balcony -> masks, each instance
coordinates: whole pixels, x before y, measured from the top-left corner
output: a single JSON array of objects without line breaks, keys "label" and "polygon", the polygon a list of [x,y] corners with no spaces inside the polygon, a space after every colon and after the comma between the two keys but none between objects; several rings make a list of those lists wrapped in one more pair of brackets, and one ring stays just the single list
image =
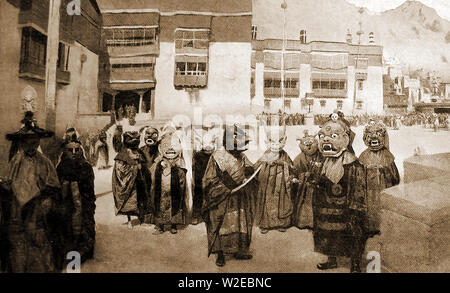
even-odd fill
[{"label": "balcony", "polygon": [[347,97],[347,90],[345,89],[313,89],[313,93],[315,97],[319,97],[338,98],[343,98]]},{"label": "balcony", "polygon": [[114,57],[126,56],[149,55],[154,55],[159,56],[159,42],[156,42],[151,44],[145,45],[134,46],[128,45],[107,45],[107,48],[109,56]]},{"label": "balcony", "polygon": [[[24,78],[34,79],[42,81],[45,81],[45,72],[46,68],[45,65],[39,64],[35,64],[27,60],[23,60],[20,64],[19,71],[19,77]],[[66,85],[70,83],[70,72],[57,69],[56,78],[57,83],[61,84]]]},{"label": "balcony", "polygon": [[201,75],[187,75],[175,74],[174,79],[174,86],[177,87],[206,87],[207,85],[207,74]]},{"label": "balcony", "polygon": [[112,83],[120,81],[154,81],[155,79],[154,74],[154,70],[146,70],[124,71],[118,71],[112,70],[110,73],[110,82]]},{"label": "balcony", "polygon": [[[264,87],[264,96],[268,98],[281,98],[282,96],[281,92],[281,88],[277,87]],[[300,92],[298,88],[285,88],[285,97],[295,98],[299,97],[299,94]]]}]

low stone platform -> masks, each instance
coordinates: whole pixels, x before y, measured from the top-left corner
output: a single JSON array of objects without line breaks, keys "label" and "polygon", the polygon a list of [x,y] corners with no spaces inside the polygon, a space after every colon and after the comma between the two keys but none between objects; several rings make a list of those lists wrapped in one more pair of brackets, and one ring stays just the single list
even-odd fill
[{"label": "low stone platform", "polygon": [[381,195],[382,209],[381,235],[379,240],[382,263],[387,271],[398,272],[450,272],[450,154],[435,154],[437,155],[415,156],[404,161],[405,183],[385,190]]}]

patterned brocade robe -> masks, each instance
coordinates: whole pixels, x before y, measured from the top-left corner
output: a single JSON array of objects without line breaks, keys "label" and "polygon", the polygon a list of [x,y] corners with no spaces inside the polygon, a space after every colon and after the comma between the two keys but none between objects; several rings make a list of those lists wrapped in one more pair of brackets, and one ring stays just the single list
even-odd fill
[{"label": "patterned brocade robe", "polygon": [[292,179],[296,177],[292,161],[283,149],[278,156],[267,150],[261,159],[255,164],[255,169],[262,167],[258,175],[258,188],[256,206],[256,223],[258,227],[269,230],[271,229],[286,228],[291,225],[291,218],[293,211],[292,186],[291,185]]},{"label": "patterned brocade robe", "polygon": [[384,148],[378,151],[373,151],[366,149],[360,156],[359,160],[364,166],[366,170],[367,184],[367,204],[368,226],[368,236],[372,236],[380,233],[381,209],[380,192],[385,189],[399,184],[400,178],[398,170],[394,161],[394,157],[388,149]]},{"label": "patterned brocade robe", "polygon": [[314,184],[310,183],[308,179],[311,176],[316,176],[320,173],[323,157],[318,150],[314,155],[310,156],[304,153],[300,153],[294,160],[294,166],[299,180],[298,187],[294,192],[295,196],[294,201],[294,210],[292,222],[295,227],[302,229],[313,229],[313,211],[312,202],[314,191]]},{"label": "patterned brocade robe", "polygon": [[203,179],[204,200],[203,198],[203,214],[207,229],[208,245],[208,255],[221,251],[226,254],[232,254],[240,252],[247,252],[250,246],[251,240],[253,220],[255,184],[254,180],[250,181],[247,185],[235,193],[231,193],[232,190],[242,184],[245,178],[250,176],[253,172],[253,168],[251,163],[245,155],[241,153],[237,158],[225,150],[217,150],[211,155]]},{"label": "patterned brocade robe", "polygon": [[186,214],[187,210],[186,205],[186,172],[187,172],[183,158],[178,158],[171,160],[169,160],[163,157],[158,157],[151,168],[151,179],[153,183],[151,187],[150,195],[154,219],[155,224],[160,225],[186,225]]},{"label": "patterned brocade robe", "polygon": [[[340,159],[342,160],[343,171],[343,175],[337,184],[333,182],[324,174],[318,176],[313,201],[314,227],[313,231],[315,251],[330,256],[341,256],[350,257],[361,248],[354,247],[362,239],[364,230],[366,226],[366,216],[365,212],[367,207],[365,169],[359,162],[354,154],[345,152]],[[327,160],[334,158],[327,158],[324,163],[323,168],[327,165]]]}]

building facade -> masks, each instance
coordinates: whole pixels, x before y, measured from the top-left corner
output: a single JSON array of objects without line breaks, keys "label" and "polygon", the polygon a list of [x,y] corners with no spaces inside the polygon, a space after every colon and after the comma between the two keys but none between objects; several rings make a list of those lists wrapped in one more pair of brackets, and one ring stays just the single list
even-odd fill
[{"label": "building facade", "polygon": [[[0,81],[3,94],[0,104],[0,133],[0,160],[3,167],[7,161],[9,144],[5,139],[5,133],[17,130],[20,126],[20,122],[25,111],[30,110],[35,111],[35,117],[41,126],[45,127],[45,80],[47,48],[47,32],[49,8],[49,0],[9,0],[0,2],[0,50],[2,58],[2,71]],[[59,48],[56,78],[57,83],[56,98],[56,134],[61,136],[67,127],[74,126],[81,126],[90,127],[92,123],[103,118],[87,119],[83,117],[90,117],[97,112],[98,86],[98,75],[100,43],[101,16],[100,11],[95,1],[81,1],[81,15],[68,15],[67,10],[68,0],[62,0],[60,15]],[[103,124],[104,120],[98,123]],[[106,121],[111,118],[106,117]]]},{"label": "building facade", "polygon": [[284,108],[286,112],[297,113],[309,113],[321,114],[330,113],[337,109],[347,114],[356,113],[381,113],[383,109],[383,70],[382,63],[383,47],[372,44],[360,46],[346,42],[306,41],[306,35],[301,33],[299,40],[288,40],[284,52],[284,75],[285,93],[284,106],[281,93],[282,55],[282,40],[254,40],[252,44],[252,70],[251,89],[252,103],[261,107],[266,111],[275,112]]},{"label": "building facade", "polygon": [[102,10],[104,23],[102,32],[103,42],[107,55],[103,62],[100,78],[102,95],[99,103],[103,112],[117,111],[131,104],[137,109],[137,119],[163,119],[178,114],[191,114],[194,107],[201,107],[204,112],[220,114],[225,110],[231,112],[238,110],[244,111],[250,107],[250,77],[252,1],[222,1],[218,0],[202,1],[191,0],[179,2],[159,0],[150,2],[140,9],[115,8]]}]

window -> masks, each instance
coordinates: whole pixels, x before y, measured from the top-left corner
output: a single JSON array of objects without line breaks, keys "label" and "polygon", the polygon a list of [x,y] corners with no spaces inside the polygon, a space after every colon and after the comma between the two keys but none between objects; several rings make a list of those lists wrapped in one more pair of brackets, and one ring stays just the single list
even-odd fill
[{"label": "window", "polygon": [[[269,88],[281,88],[281,79],[265,79],[264,82],[264,87]],[[284,81],[284,86],[286,89],[297,88],[297,87],[299,80],[295,78],[286,78]]]},{"label": "window", "polygon": [[[46,65],[47,36],[43,34],[31,27],[24,27],[22,31],[21,50],[21,65],[30,64],[36,66],[42,67]],[[68,60],[70,49],[70,47],[62,43],[59,43],[58,52],[57,69],[61,71],[68,71]]]},{"label": "window", "polygon": [[153,69],[153,64],[151,63],[140,63],[138,64],[113,64],[111,65],[112,71],[117,72],[129,72],[148,71],[152,71]]},{"label": "window", "polygon": [[368,69],[368,58],[363,58],[359,57],[361,58],[355,58],[355,62],[356,68],[361,69]]},{"label": "window", "polygon": [[179,75],[197,76],[202,75],[206,75],[207,70],[207,66],[206,63],[202,62],[177,62],[176,65],[176,74]]},{"label": "window", "polygon": [[307,40],[306,30],[300,30],[300,41],[303,45],[304,44],[308,41]]},{"label": "window", "polygon": [[256,25],[252,25],[252,40],[256,40],[257,38],[257,27]]},{"label": "window", "polygon": [[359,80],[358,83],[358,90],[361,91],[363,90],[363,81]]},{"label": "window", "polygon": [[313,89],[317,90],[318,89],[330,89],[345,90],[346,88],[346,81],[341,80],[341,81],[321,80],[313,80],[312,85],[313,85]]},{"label": "window", "polygon": [[360,110],[363,108],[363,102],[361,101],[357,101],[356,103],[356,107],[359,111]]},{"label": "window", "polygon": [[320,100],[320,105],[323,109],[326,105],[326,100]]},{"label": "window", "polygon": [[337,102],[337,108],[338,110],[342,110],[343,106],[343,101],[341,100],[337,100],[336,104]]},{"label": "window", "polygon": [[45,66],[46,62],[46,48],[47,38],[45,35],[30,27],[24,27],[22,33],[22,40],[21,63],[27,63],[35,65],[40,65]]},{"label": "window", "polygon": [[208,49],[209,45],[209,30],[197,29],[187,30],[177,29],[175,32],[175,43],[176,49],[188,48],[203,49]]},{"label": "window", "polygon": [[157,38],[156,28],[136,28],[132,29],[105,29],[106,39],[106,44],[109,46],[141,46],[154,44],[156,42]]}]

